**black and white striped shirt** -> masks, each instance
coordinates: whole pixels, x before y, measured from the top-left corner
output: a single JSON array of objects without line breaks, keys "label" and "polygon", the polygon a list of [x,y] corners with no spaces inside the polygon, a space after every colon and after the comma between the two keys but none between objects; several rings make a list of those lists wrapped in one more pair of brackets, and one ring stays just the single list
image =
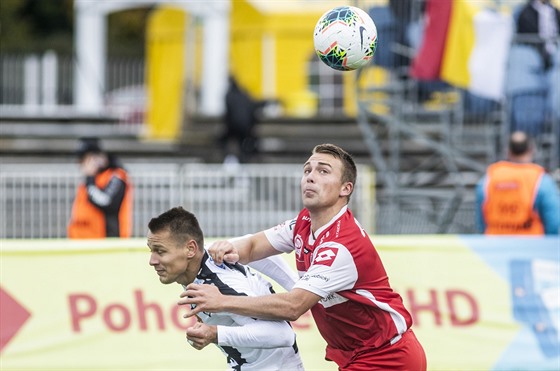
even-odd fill
[{"label": "black and white striped shirt", "polygon": [[[218,346],[226,356],[228,364],[231,370],[247,371],[252,370],[304,370],[297,348],[294,331],[289,323],[285,321],[274,321],[262,320],[230,313],[209,313],[201,312],[197,314],[203,322],[209,325],[217,325],[218,333]],[[201,268],[194,282],[198,284],[211,284],[216,286],[223,295],[231,295],[258,296],[274,293],[273,286],[258,273],[246,265],[224,263],[218,266],[206,252],[201,263]]]}]

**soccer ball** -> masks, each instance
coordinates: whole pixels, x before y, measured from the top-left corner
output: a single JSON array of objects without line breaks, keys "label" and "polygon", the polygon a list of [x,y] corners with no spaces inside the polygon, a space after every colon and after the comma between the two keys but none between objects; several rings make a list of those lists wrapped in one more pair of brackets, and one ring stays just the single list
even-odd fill
[{"label": "soccer ball", "polygon": [[364,10],[351,6],[340,6],[332,9],[323,14],[318,21],[315,27],[314,34],[314,47],[319,58],[327,65],[335,70],[346,71],[359,69],[369,62],[372,58],[375,52],[377,45],[377,29],[371,17]]}]

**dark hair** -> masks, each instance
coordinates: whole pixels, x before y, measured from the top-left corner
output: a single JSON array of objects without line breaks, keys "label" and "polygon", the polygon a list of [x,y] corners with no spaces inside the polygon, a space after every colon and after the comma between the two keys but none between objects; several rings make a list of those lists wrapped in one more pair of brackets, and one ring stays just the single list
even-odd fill
[{"label": "dark hair", "polygon": [[100,142],[99,138],[95,137],[83,137],[79,139],[78,146],[76,150],[76,155],[82,160],[84,156],[89,153],[102,153],[103,151]]},{"label": "dark hair", "polygon": [[520,131],[516,131],[511,134],[509,142],[509,151],[514,155],[518,156],[526,153],[532,149],[532,142],[529,136],[525,133]]},{"label": "dark hair", "polygon": [[[357,169],[354,161],[351,155],[343,149],[336,145],[326,143],[328,144],[323,144],[317,145],[312,149],[312,154],[320,153],[332,155],[334,157],[341,160],[343,166],[342,179],[341,179],[343,183],[348,182],[352,183],[354,186],[356,183],[357,173]],[[348,199],[351,198],[349,194]]]},{"label": "dark hair", "polygon": [[148,227],[151,232],[156,233],[168,229],[173,237],[177,239],[178,242],[183,243],[190,239],[195,240],[201,250],[204,248],[204,240],[203,233],[200,227],[197,219],[194,214],[186,210],[179,206],[180,207],[175,207],[150,220]]}]

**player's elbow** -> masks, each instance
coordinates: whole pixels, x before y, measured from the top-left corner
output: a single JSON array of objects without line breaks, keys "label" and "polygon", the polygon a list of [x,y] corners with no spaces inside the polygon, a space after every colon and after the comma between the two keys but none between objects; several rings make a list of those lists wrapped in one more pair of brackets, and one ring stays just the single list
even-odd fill
[{"label": "player's elbow", "polygon": [[285,317],[286,320],[292,322],[297,320],[308,310],[297,303],[291,303],[284,313]]},{"label": "player's elbow", "polygon": [[320,300],[320,296],[305,290],[298,288],[296,288],[291,291],[283,296],[283,301],[282,310],[284,318],[289,321],[295,321],[301,317],[304,314],[314,305]]},{"label": "player's elbow", "polygon": [[284,316],[285,320],[292,322],[297,321],[295,320],[299,319],[300,315],[293,313],[287,314],[289,315]]}]

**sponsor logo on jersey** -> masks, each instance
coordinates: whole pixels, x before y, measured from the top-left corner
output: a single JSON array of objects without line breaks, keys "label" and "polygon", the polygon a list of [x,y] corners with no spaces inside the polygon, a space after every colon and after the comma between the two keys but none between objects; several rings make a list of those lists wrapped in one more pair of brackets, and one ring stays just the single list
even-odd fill
[{"label": "sponsor logo on jersey", "polygon": [[303,245],[303,241],[301,236],[298,234],[297,234],[294,239],[294,244],[296,255],[297,256],[299,256],[301,252],[301,249]]},{"label": "sponsor logo on jersey", "polygon": [[318,274],[311,275],[307,274],[304,274],[301,278],[302,281],[308,281],[312,279],[316,279],[326,282],[324,283],[329,282],[330,279],[326,276]]},{"label": "sponsor logo on jersey", "polygon": [[[274,231],[278,231],[282,229],[285,224],[285,222],[283,222],[279,224],[274,227]],[[290,222],[290,229],[292,229],[292,225]]]},{"label": "sponsor logo on jersey", "polygon": [[292,230],[293,230],[296,223],[296,220],[295,219],[291,221],[289,225],[289,229]]},{"label": "sponsor logo on jersey", "polygon": [[331,293],[326,297],[320,300],[319,304],[326,308],[331,307],[335,305],[343,303],[349,300],[336,293]]},{"label": "sponsor logo on jersey", "polygon": [[316,255],[313,263],[328,266],[330,267],[334,261],[336,257],[338,252],[338,248],[330,247],[325,247],[319,249]]},{"label": "sponsor logo on jersey", "polygon": [[306,215],[307,216],[303,216],[302,219],[304,221],[310,221],[310,217]]}]

